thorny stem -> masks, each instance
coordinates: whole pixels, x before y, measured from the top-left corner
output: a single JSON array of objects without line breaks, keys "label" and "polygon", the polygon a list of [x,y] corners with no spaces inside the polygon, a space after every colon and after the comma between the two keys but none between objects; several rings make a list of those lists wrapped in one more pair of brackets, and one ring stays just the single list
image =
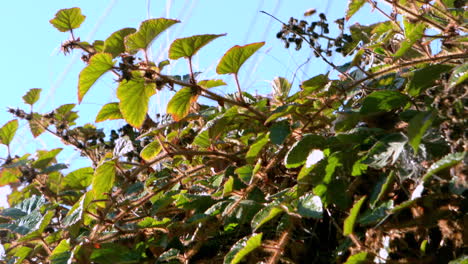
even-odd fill
[{"label": "thorny stem", "polygon": [[188,57],[189,70],[190,76],[190,81],[192,84],[196,84],[195,76],[194,75],[192,61],[192,57],[190,57],[192,56]]},{"label": "thorny stem", "polygon": [[185,87],[192,87],[201,91],[207,95],[202,95],[210,99],[217,101],[226,102],[230,104],[239,106],[246,109],[251,112],[255,114],[260,120],[265,120],[266,116],[262,113],[250,105],[244,102],[241,102],[224,97],[210,91],[196,84],[187,83],[185,82],[173,79],[165,75],[155,72],[156,74],[166,82],[176,84]]},{"label": "thorny stem", "polygon": [[418,19],[435,28],[441,31],[444,31],[444,28],[441,26],[430,20],[419,14],[415,13],[407,8],[400,5],[395,1],[391,0],[382,0],[384,1],[397,9],[401,10],[403,12],[401,13],[406,13],[414,17],[414,18]]},{"label": "thorny stem", "polygon": [[396,16],[394,17],[393,17],[389,15],[377,6],[377,2],[372,0],[367,0],[367,1],[372,7],[373,8],[378,11],[386,17],[391,21],[395,23],[399,28],[403,33],[404,31],[404,30],[401,26],[396,20]]},{"label": "thorny stem", "polygon": [[274,250],[274,252],[271,258],[269,259],[268,264],[277,264],[280,260],[281,256],[283,253],[287,243],[288,243],[291,231],[292,230],[288,229],[282,234],[277,244],[277,246]]},{"label": "thorny stem", "polygon": [[370,80],[387,73],[393,71],[409,67],[423,63],[441,61],[439,60],[452,59],[461,59],[468,58],[468,54],[463,52],[462,53],[458,53],[440,56],[436,56],[428,58],[421,59],[399,64],[394,66],[389,67],[374,73],[362,79],[356,81],[347,87],[347,90],[349,90],[356,87],[356,86],[360,85],[366,81]]}]

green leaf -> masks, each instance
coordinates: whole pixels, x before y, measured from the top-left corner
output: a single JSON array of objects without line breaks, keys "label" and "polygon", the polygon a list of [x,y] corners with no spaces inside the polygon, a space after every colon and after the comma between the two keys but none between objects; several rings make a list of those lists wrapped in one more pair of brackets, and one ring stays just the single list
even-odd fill
[{"label": "green leaf", "polygon": [[450,65],[437,64],[431,65],[415,71],[412,77],[406,86],[406,90],[410,96],[414,96],[414,97],[418,96],[428,88],[434,85],[436,80],[439,80],[441,74],[447,72],[454,67]]},{"label": "green leaf", "polygon": [[323,217],[323,205],[320,197],[312,194],[311,192],[300,197],[299,200],[297,210],[298,214],[302,216],[302,217],[320,219]]},{"label": "green leaf", "polygon": [[137,32],[135,28],[124,28],[115,32],[104,41],[103,52],[112,54],[113,59],[114,58],[118,56],[122,53],[125,52],[125,47],[124,40],[127,35]]},{"label": "green leaf", "polygon": [[186,58],[190,58],[197,53],[199,49],[206,45],[213,40],[219,37],[227,35],[225,34],[216,35],[214,34],[207,34],[205,35],[197,35],[189,37],[176,39],[177,40],[173,41],[169,49],[169,58],[175,60],[183,57]]},{"label": "green leaf", "polygon": [[377,202],[381,200],[387,192],[387,191],[391,186],[394,182],[395,178],[395,172],[393,169],[385,178],[385,182],[382,183],[381,186],[375,186],[378,187],[378,192],[374,200],[372,200],[372,196],[370,202],[370,206],[373,207],[377,204]]},{"label": "green leaf", "polygon": [[419,112],[415,117],[410,120],[408,127],[408,135],[409,143],[412,147],[416,155],[418,152],[419,146],[422,138],[429,127],[431,126],[434,119],[435,118],[432,112]]},{"label": "green leaf", "polygon": [[119,107],[119,103],[113,102],[115,103],[109,103],[103,106],[97,115],[95,121],[96,123],[101,122],[107,120],[111,120],[122,119],[123,117],[120,111]]},{"label": "green leaf", "polygon": [[53,162],[55,161],[55,157],[62,151],[62,148],[58,148],[48,151],[37,151],[38,157],[32,164],[33,167],[36,168],[40,169],[44,169],[48,166]]},{"label": "green leaf", "polygon": [[23,176],[22,175],[21,171],[17,168],[0,168],[0,187],[14,183],[19,181],[19,177]]},{"label": "green leaf", "polygon": [[398,58],[404,55],[417,41],[421,39],[424,34],[425,28],[426,30],[426,26],[425,24],[421,22],[416,24],[410,21],[409,22],[407,18],[403,20],[405,27],[405,40],[401,43],[400,47],[393,56]]},{"label": "green leaf", "polygon": [[272,143],[279,145],[283,144],[284,142],[291,132],[289,121],[285,120],[283,121],[277,122],[273,124],[272,125],[269,130],[270,130],[270,132],[269,137]]},{"label": "green leaf", "polygon": [[197,83],[200,86],[206,89],[212,88],[215,87],[227,85],[226,84],[223,80],[219,79],[213,79],[211,80],[202,80]]},{"label": "green leaf", "polygon": [[448,82],[449,88],[451,88],[455,86],[465,82],[468,78],[468,63],[465,63],[455,68],[452,73],[450,77]]},{"label": "green leaf", "polygon": [[216,71],[219,74],[237,74],[240,68],[246,60],[256,52],[260,48],[266,43],[262,42],[258,42],[256,43],[249,44],[242,46],[236,45],[226,52],[218,64]]},{"label": "green leaf", "polygon": [[272,80],[273,95],[276,97],[284,99],[285,98],[288,96],[291,89],[292,85],[286,78],[282,77],[275,77],[273,81]]},{"label": "green leaf", "polygon": [[223,188],[223,196],[225,197],[229,195],[233,191],[234,187],[234,177],[230,176],[226,182],[224,183]]},{"label": "green leaf", "polygon": [[56,14],[54,18],[49,21],[52,25],[60,31],[63,32],[69,31],[78,28],[84,20],[85,16],[81,14],[81,9],[77,7],[74,8],[64,9],[59,10]]},{"label": "green leaf", "polygon": [[198,94],[193,92],[192,88],[188,87],[183,87],[174,95],[168,103],[167,108],[167,113],[171,114],[171,115],[176,122],[182,119],[187,116],[190,110],[191,105],[197,100]]},{"label": "green leaf", "polygon": [[93,168],[89,167],[85,167],[73,171],[66,175],[63,179],[62,184],[63,188],[78,190],[85,190],[92,182],[94,172]]},{"label": "green leaf", "polygon": [[369,151],[362,163],[367,165],[376,169],[380,169],[390,164],[394,164],[398,159],[408,139],[403,135],[399,133],[391,134],[386,136],[376,143]]},{"label": "green leaf", "polygon": [[248,254],[257,248],[261,246],[262,237],[262,233],[258,233],[258,234],[255,233],[249,237],[245,237],[236,242],[231,248],[229,252],[226,255],[224,259],[224,264],[235,264],[240,263],[243,258]]},{"label": "green leaf", "polygon": [[451,153],[443,157],[443,158],[431,165],[429,169],[423,177],[423,181],[427,181],[433,175],[437,173],[442,170],[449,168],[464,160],[466,152],[457,152],[455,153]]},{"label": "green leaf", "polygon": [[324,146],[325,142],[325,138],[321,136],[312,134],[307,134],[300,140],[295,143],[291,148],[287,154],[284,161],[287,168],[297,168],[305,163],[309,155],[309,153],[315,149],[320,149]]},{"label": "green leaf", "polygon": [[25,103],[31,105],[32,105],[38,101],[40,97],[40,92],[41,94],[42,89],[38,88],[32,88],[22,97]]},{"label": "green leaf", "polygon": [[[98,166],[93,176],[92,185],[93,196],[94,200],[107,199],[109,194],[111,191],[114,184],[115,177],[116,171],[116,166],[115,161],[107,161]],[[105,206],[105,202],[100,202],[96,204],[101,207]]]},{"label": "green leaf", "polygon": [[30,254],[33,250],[34,249],[29,247],[23,246],[21,246],[12,250],[15,250],[13,251],[14,253],[15,259],[13,263],[23,263],[23,262]]},{"label": "green leaf", "polygon": [[42,124],[42,116],[37,113],[32,113],[32,118],[28,121],[30,130],[33,136],[36,137],[37,137],[42,134],[45,130],[44,126],[40,124]]},{"label": "green leaf", "polygon": [[367,252],[361,252],[359,253],[358,253],[348,257],[348,258],[344,264],[366,264],[370,263],[368,259],[369,255],[369,253]]},{"label": "green leaf", "polygon": [[240,180],[246,184],[250,184],[252,179],[253,174],[254,174],[253,170],[253,166],[250,164],[243,166],[238,168],[234,171],[238,176]]},{"label": "green leaf", "polygon": [[269,139],[268,134],[264,134],[260,136],[259,136],[255,142],[250,147],[246,155],[246,159],[248,163],[252,164],[256,162],[256,159],[258,155],[265,145],[268,143]]},{"label": "green leaf", "polygon": [[158,141],[153,141],[144,147],[140,154],[141,158],[142,158],[146,161],[149,161],[153,159],[159,154],[162,149],[162,148]]},{"label": "green leaf", "polygon": [[90,60],[88,65],[83,69],[79,75],[78,94],[78,101],[81,102],[84,96],[95,82],[105,73],[113,68],[114,63],[112,59],[112,55],[108,53],[99,53],[92,56]]},{"label": "green leaf", "polygon": [[350,211],[350,212],[349,216],[345,219],[344,224],[343,231],[343,235],[347,236],[353,233],[354,226],[357,217],[362,205],[364,202],[366,198],[366,196],[363,196],[360,200],[355,203]]},{"label": "green leaf", "polygon": [[358,223],[362,225],[369,225],[376,224],[389,214],[390,211],[393,207],[393,200],[388,200],[376,208],[372,210],[368,210],[364,213],[362,215],[358,220]]},{"label": "green leaf", "polygon": [[467,264],[468,262],[468,255],[464,255],[454,260],[452,260],[447,264]]},{"label": "green leaf", "polygon": [[139,27],[138,31],[125,37],[125,43],[126,51],[130,53],[135,53],[139,50],[146,50],[153,40],[161,33],[174,24],[181,21],[171,19],[159,18],[157,19],[151,19],[143,21]]},{"label": "green leaf", "polygon": [[322,89],[328,84],[329,80],[327,76],[323,74],[321,74],[314,77],[303,82],[302,82],[300,86],[304,93],[307,95],[320,90]]},{"label": "green leaf", "polygon": [[0,143],[8,146],[11,142],[13,139],[18,128],[18,120],[12,120],[8,122],[0,128]]},{"label": "green leaf", "polygon": [[346,15],[345,17],[347,22],[366,2],[366,0],[349,0],[348,5],[348,7],[346,11]]},{"label": "green leaf", "polygon": [[126,80],[122,81],[117,89],[117,95],[120,100],[119,106],[121,114],[126,121],[132,126],[137,128],[141,128],[146,117],[148,111],[148,107],[149,101],[151,96],[155,94],[156,88],[154,83],[146,83],[144,78],[139,75],[139,73],[134,72],[133,76],[130,80]]},{"label": "green leaf", "polygon": [[255,231],[263,225],[274,218],[280,214],[284,212],[282,208],[276,205],[268,205],[262,209],[252,218],[251,225],[252,229]]},{"label": "green leaf", "polygon": [[409,102],[409,98],[405,95],[400,93],[401,92],[386,90],[381,91],[377,91],[372,93],[365,98],[363,102],[360,110],[360,114],[366,115],[367,114],[371,114],[379,112],[387,112],[405,106]]},{"label": "green leaf", "polygon": [[70,244],[68,239],[63,239],[55,248],[50,256],[50,263],[53,264],[65,264],[69,263],[71,255],[71,249]]},{"label": "green leaf", "polygon": [[85,194],[80,197],[80,198],[72,207],[68,212],[64,218],[62,222],[62,224],[66,227],[68,227],[76,223],[81,220],[82,220],[83,213],[85,208],[84,207],[86,198],[86,194]]}]

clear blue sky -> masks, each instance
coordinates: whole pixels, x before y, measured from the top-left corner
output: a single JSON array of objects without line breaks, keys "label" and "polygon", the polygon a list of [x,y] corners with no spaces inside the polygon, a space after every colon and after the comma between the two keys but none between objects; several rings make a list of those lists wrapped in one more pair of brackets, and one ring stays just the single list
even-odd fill
[{"label": "clear blue sky", "polygon": [[[80,7],[86,18],[80,29],[74,33],[84,41],[103,40],[115,31],[125,27],[137,27],[144,19],[162,17],[178,19],[182,22],[174,25],[154,42],[152,48],[152,56],[156,62],[167,59],[167,48],[173,39],[199,34],[212,34],[227,33],[226,37],[217,39],[201,50],[195,61],[195,70],[203,72],[202,78],[222,78],[231,85],[231,76],[216,76],[215,69],[217,62],[230,47],[266,40],[266,45],[241,69],[240,78],[243,89],[251,93],[268,94],[271,90],[269,82],[276,76],[281,76],[291,79],[298,66],[311,56],[311,61],[299,70],[294,84],[296,89],[300,82],[321,73],[325,73],[330,68],[313,56],[309,49],[305,48],[298,52],[291,48],[287,51],[275,36],[282,25],[258,11],[264,10],[286,22],[291,15],[302,20],[304,11],[311,8],[327,14],[330,22],[344,15],[347,0],[314,1],[304,0],[247,0],[231,1],[209,0],[192,1],[172,0],[137,0],[133,1],[105,0],[98,1],[84,0],[69,1],[57,0],[40,1],[25,0],[2,2],[2,13],[0,17],[2,62],[0,66],[1,91],[0,104],[0,126],[13,118],[6,110],[7,107],[21,107],[27,109],[20,98],[31,88],[42,88],[43,92],[35,110],[43,113],[54,109],[62,104],[77,103],[77,86],[78,74],[85,65],[80,59],[80,51],[66,57],[60,51],[60,44],[69,38],[69,34],[59,32],[48,23],[60,8]],[[116,101],[114,76],[108,75],[92,87],[78,108],[80,116],[79,123],[93,122],[98,111],[106,103]],[[60,145],[53,137],[44,135],[35,140],[31,137],[27,126],[22,123],[13,143],[13,154],[33,153],[36,149],[50,149]],[[162,112],[171,95],[163,92],[154,98],[150,106],[150,113]],[[70,164],[72,168],[76,168],[76,164],[85,164],[78,155],[69,149],[59,156],[62,162]],[[371,18],[367,7],[363,12],[367,16],[358,16],[349,22],[349,25],[358,21],[362,24],[369,24],[382,18],[376,12]],[[177,74],[187,74],[186,62],[181,60],[173,63],[166,73]],[[235,92],[234,86],[230,85],[216,90],[220,94]],[[101,128],[122,124],[122,120],[98,124]],[[0,206],[4,206],[5,188],[0,188]],[[0,156],[5,156],[6,149],[0,145]],[[334,62],[339,65],[346,61],[335,57]]]}]

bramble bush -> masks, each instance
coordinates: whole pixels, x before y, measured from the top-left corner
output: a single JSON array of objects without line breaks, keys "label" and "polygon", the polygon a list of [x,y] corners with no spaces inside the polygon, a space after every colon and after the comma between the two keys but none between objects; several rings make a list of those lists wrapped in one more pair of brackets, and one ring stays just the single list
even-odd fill
[{"label": "bramble bush", "polygon": [[[109,72],[117,76],[117,101],[103,105],[94,123],[122,118],[127,124],[107,135],[92,123],[80,126],[75,123],[78,116],[73,104],[65,104],[48,113],[36,113],[33,107],[40,98],[41,89],[31,89],[23,98],[29,109],[8,109],[15,118],[0,128],[0,142],[9,149],[0,169],[0,185],[10,185],[12,193],[8,198],[11,207],[0,211],[0,231],[2,244],[6,251],[3,263],[346,263],[464,263],[466,259],[466,201],[467,189],[465,159],[466,153],[467,79],[468,75],[465,1],[385,0],[379,1],[351,0],[344,18],[330,22],[325,15],[307,10],[308,21],[293,18],[279,25],[278,40],[297,49],[312,49],[316,57],[325,61],[340,75],[333,79],[328,71],[302,82],[296,93],[287,78],[274,78],[272,96],[254,96],[244,91],[239,83],[239,69],[265,43],[261,42],[231,47],[219,61],[216,70],[219,75],[232,75],[238,92],[224,97],[210,88],[226,85],[222,79],[198,80],[191,59],[201,48],[224,35],[197,35],[174,40],[169,49],[168,59],[157,63],[149,58],[147,50],[158,35],[180,21],[163,18],[144,20],[138,28],[122,28],[103,41],[83,42],[73,33],[85,19],[79,8],[61,9],[50,22],[58,31],[70,33],[71,39],[62,45],[64,54],[79,51],[86,65],[79,75],[78,103],[101,76]],[[11,143],[20,122],[28,123],[34,138],[49,132],[90,160],[91,166],[65,173],[68,166],[57,161],[61,148],[17,156],[10,156]],[[148,114],[149,99],[164,88],[175,92],[167,106],[167,115],[152,119]],[[370,5],[387,20],[371,25],[346,25],[346,21],[364,5]],[[178,59],[187,61],[189,72],[185,77],[164,74],[165,66]],[[335,53],[343,54],[350,62],[336,66],[330,58]],[[209,98],[212,103],[205,105],[198,102],[199,97]],[[337,36],[331,36],[329,27],[338,27]],[[392,7],[390,13],[380,7],[384,2]]]}]

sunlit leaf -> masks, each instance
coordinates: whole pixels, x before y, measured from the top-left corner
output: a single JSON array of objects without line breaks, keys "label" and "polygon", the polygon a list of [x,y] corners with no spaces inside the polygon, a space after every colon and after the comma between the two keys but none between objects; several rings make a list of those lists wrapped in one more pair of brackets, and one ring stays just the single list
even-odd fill
[{"label": "sunlit leaf", "polygon": [[[116,171],[115,161],[106,161],[98,166],[93,176],[92,184],[92,188],[93,194],[95,200],[108,199],[114,183]],[[105,206],[105,202],[100,202],[96,204],[101,207]]]},{"label": "sunlit leaf", "polygon": [[125,43],[126,51],[130,53],[134,53],[140,50],[146,50],[153,40],[161,33],[174,24],[179,22],[181,22],[177,20],[161,18],[151,19],[143,21],[139,27],[138,31],[125,37]]},{"label": "sunlit leaf", "polygon": [[246,159],[248,163],[252,164],[255,163],[257,157],[260,152],[267,143],[268,143],[269,139],[268,134],[264,134],[260,136],[259,136],[255,142],[250,146],[249,150],[246,155]]},{"label": "sunlit leaf", "polygon": [[240,68],[246,60],[256,52],[260,48],[266,43],[262,42],[258,42],[242,46],[236,45],[226,52],[218,64],[216,71],[219,74],[237,74]]},{"label": "sunlit leaf", "polygon": [[297,211],[302,217],[320,219],[323,217],[323,205],[320,197],[312,194],[311,192],[300,197],[299,200],[298,204]]},{"label": "sunlit leaf", "polygon": [[234,179],[231,175],[225,183],[224,182],[223,191],[223,196],[226,197],[226,196],[230,195],[234,188]]},{"label": "sunlit leaf", "polygon": [[139,75],[138,73],[134,73],[132,79],[122,81],[117,89],[117,95],[120,100],[119,105],[120,111],[123,117],[128,123],[134,127],[139,128],[142,126],[147,114],[149,101],[151,96],[155,94],[156,88],[154,83],[146,83],[144,78]]},{"label": "sunlit leaf", "polygon": [[214,34],[207,34],[205,35],[197,35],[189,37],[176,39],[177,40],[173,41],[169,49],[169,58],[175,60],[183,57],[186,58],[190,58],[197,53],[199,49],[206,45],[213,40],[219,37],[227,35],[225,34],[216,35]]},{"label": "sunlit leaf", "polygon": [[66,264],[70,262],[71,253],[71,249],[70,244],[68,239],[64,239],[55,247],[50,256],[50,263],[53,264]]},{"label": "sunlit leaf", "polygon": [[131,34],[136,32],[136,29],[132,28],[124,28],[115,32],[104,41],[103,52],[110,53],[114,58],[121,54],[121,53],[125,52],[125,47],[124,40],[127,35]]},{"label": "sunlit leaf", "polygon": [[253,166],[249,164],[244,166],[243,166],[236,169],[235,172],[239,177],[240,180],[246,184],[250,184],[253,176]]},{"label": "sunlit leaf", "polygon": [[89,64],[81,72],[79,76],[78,93],[78,101],[81,102],[84,96],[95,82],[100,78],[103,74],[112,69],[114,63],[112,59],[112,55],[108,53],[98,53],[91,57]]},{"label": "sunlit leaf", "polygon": [[25,103],[31,105],[32,105],[38,101],[40,97],[40,92],[41,94],[42,89],[38,88],[32,88],[22,97]]},{"label": "sunlit leaf", "polygon": [[72,207],[68,212],[64,218],[62,224],[66,227],[70,226],[76,223],[81,220],[82,220],[83,213],[85,209],[84,206],[86,195],[82,195],[80,198]]},{"label": "sunlit leaf", "polygon": [[10,145],[15,135],[18,128],[18,120],[12,120],[8,122],[0,128],[0,143],[6,145]]},{"label": "sunlit leaf", "polygon": [[385,112],[400,108],[404,106],[409,102],[409,98],[407,96],[396,91],[385,90],[383,91],[377,91],[372,93],[365,98],[363,102],[360,110],[360,114],[371,114],[379,112]]},{"label": "sunlit leaf", "polygon": [[122,119],[123,117],[120,111],[119,107],[119,103],[108,103],[103,106],[97,114],[95,122],[101,122],[107,120],[109,120]]},{"label": "sunlit leaf", "polygon": [[300,140],[293,144],[285,158],[285,164],[287,168],[294,168],[298,167],[302,165],[306,162],[310,152],[314,149],[321,149],[325,142],[325,138],[319,135],[307,134]]},{"label": "sunlit leaf", "polygon": [[0,187],[14,183],[19,181],[19,177],[22,175],[21,171],[17,168],[0,168]]},{"label": "sunlit leaf", "polygon": [[74,189],[79,190],[83,190],[85,189],[91,184],[94,172],[93,168],[89,167],[84,167],[71,172],[64,177],[62,183],[63,187],[66,188]]},{"label": "sunlit leaf", "polygon": [[251,225],[254,231],[261,227],[263,225],[277,216],[284,212],[282,208],[278,206],[274,205],[268,205],[262,209],[252,218]]},{"label": "sunlit leaf", "polygon": [[451,167],[462,161],[464,159],[466,152],[458,152],[454,153],[451,153],[445,156],[444,157],[433,164],[432,164],[422,179],[425,181],[429,180],[431,176],[439,172],[440,171]]},{"label": "sunlit leaf", "polygon": [[366,196],[363,196],[360,200],[355,203],[350,211],[350,212],[349,216],[345,219],[344,224],[343,231],[343,235],[347,236],[353,233],[354,226],[358,215],[362,205],[364,202],[366,198]]},{"label": "sunlit leaf", "polygon": [[400,47],[393,56],[398,57],[396,58],[403,56],[413,45],[415,43],[423,37],[425,29],[426,29],[426,24],[421,22],[417,23],[412,22],[407,19],[403,20],[405,27],[405,39],[400,45]]},{"label": "sunlit leaf", "polygon": [[348,6],[346,11],[346,15],[345,17],[347,21],[366,3],[366,0],[349,0],[348,2]]},{"label": "sunlit leaf", "polygon": [[54,160],[55,162],[55,158],[63,149],[61,148],[57,148],[49,151],[38,151],[38,158],[33,162],[32,166],[35,168],[43,169],[50,165]]},{"label": "sunlit leaf", "polygon": [[159,154],[162,149],[162,148],[158,141],[155,140],[144,147],[140,154],[141,158],[142,158],[146,161],[149,161],[153,159]]},{"label": "sunlit leaf", "polygon": [[374,168],[380,169],[390,164],[394,164],[398,159],[400,155],[404,148],[404,146],[407,142],[407,138],[403,135],[399,133],[394,134],[390,134],[386,136],[377,142],[369,151],[362,163]]},{"label": "sunlit leaf", "polygon": [[245,256],[257,248],[261,246],[262,237],[262,233],[255,234],[255,233],[249,237],[245,237],[238,241],[232,246],[230,250],[226,255],[224,259],[224,264],[235,264],[240,263]]},{"label": "sunlit leaf", "polygon": [[70,30],[78,28],[84,20],[85,16],[81,14],[81,9],[77,7],[74,8],[64,9],[59,10],[56,14],[54,18],[49,21],[52,25],[60,31],[63,32],[70,31]]},{"label": "sunlit leaf", "polygon": [[215,87],[227,85],[226,84],[223,80],[219,79],[213,79],[211,80],[202,80],[197,83],[200,86],[206,89],[212,88]]},{"label": "sunlit leaf", "polygon": [[191,105],[197,100],[198,96],[196,93],[194,93],[192,88],[188,87],[183,87],[174,95],[168,103],[167,108],[167,113],[171,115],[174,120],[178,121],[187,116],[190,110]]},{"label": "sunlit leaf", "polygon": [[369,253],[364,251],[365,252],[361,252],[348,257],[348,258],[344,264],[366,264],[370,263],[368,259]]},{"label": "sunlit leaf", "polygon": [[419,112],[415,117],[410,120],[408,127],[408,135],[409,143],[412,147],[416,155],[418,152],[420,143],[422,138],[427,130],[431,126],[434,119],[435,118],[432,112]]},{"label": "sunlit leaf", "polygon": [[455,68],[452,73],[450,77],[448,82],[449,86],[449,88],[451,88],[455,86],[465,82],[468,78],[468,63],[465,63]]}]

